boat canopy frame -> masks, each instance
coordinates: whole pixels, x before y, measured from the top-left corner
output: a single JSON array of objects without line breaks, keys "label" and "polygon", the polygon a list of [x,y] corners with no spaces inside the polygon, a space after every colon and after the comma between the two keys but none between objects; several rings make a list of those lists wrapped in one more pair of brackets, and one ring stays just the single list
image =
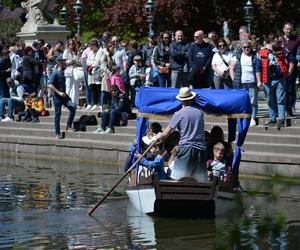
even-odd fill
[{"label": "boat canopy frame", "polygon": [[[242,146],[245,140],[249,127],[252,110],[248,91],[244,89],[239,90],[233,89],[226,90],[222,89],[217,90],[211,89],[192,89],[197,94],[192,105],[194,105],[206,113],[213,114],[220,116],[225,116],[228,120],[228,141],[231,142],[235,141],[236,145],[232,167],[233,171],[238,175],[240,162],[241,160]],[[139,152],[142,138],[147,132],[149,125],[149,118],[160,118],[164,116],[173,114],[181,108],[181,102],[175,97],[179,92],[179,88],[142,87],[136,89],[137,93],[135,101],[135,104],[138,110],[136,126],[137,149]],[[236,138],[236,128],[238,128],[238,133]]]}]

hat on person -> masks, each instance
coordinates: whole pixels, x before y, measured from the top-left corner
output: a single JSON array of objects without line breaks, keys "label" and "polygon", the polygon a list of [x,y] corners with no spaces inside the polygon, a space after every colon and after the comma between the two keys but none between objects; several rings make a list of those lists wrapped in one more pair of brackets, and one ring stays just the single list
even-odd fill
[{"label": "hat on person", "polygon": [[197,94],[189,89],[191,88],[186,87],[182,87],[181,89],[180,87],[179,94],[175,97],[179,100],[182,101],[189,100],[193,99],[196,95]]},{"label": "hat on person", "polygon": [[133,60],[136,61],[137,60],[141,60],[141,56],[139,55],[135,55],[137,56],[134,56]]},{"label": "hat on person", "polygon": [[149,39],[150,38],[152,38],[156,37],[155,33],[152,31],[151,30],[148,34]]},{"label": "hat on person", "polygon": [[142,137],[143,144],[144,142],[146,145],[150,145],[156,138],[155,136],[150,137],[149,135],[146,135]]}]

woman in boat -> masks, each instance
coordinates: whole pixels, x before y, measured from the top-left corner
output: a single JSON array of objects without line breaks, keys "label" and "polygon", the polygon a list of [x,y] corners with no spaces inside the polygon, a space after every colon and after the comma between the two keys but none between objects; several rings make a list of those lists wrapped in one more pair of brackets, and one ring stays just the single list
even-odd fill
[{"label": "woman in boat", "polygon": [[182,87],[179,92],[179,94],[175,97],[182,102],[182,109],[174,113],[167,128],[163,132],[158,134],[157,138],[164,140],[170,135],[175,128],[178,128],[180,135],[179,146],[171,176],[172,179],[178,180],[186,176],[191,176],[200,181],[207,181],[206,156],[206,146],[204,128],[204,116],[201,110],[192,105],[194,99],[197,93],[191,91],[188,87]]}]

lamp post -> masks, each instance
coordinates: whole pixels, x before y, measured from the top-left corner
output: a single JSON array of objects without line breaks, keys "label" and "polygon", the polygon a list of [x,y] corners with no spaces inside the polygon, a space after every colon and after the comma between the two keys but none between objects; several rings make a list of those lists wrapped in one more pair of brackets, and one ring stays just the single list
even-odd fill
[{"label": "lamp post", "polygon": [[60,11],[60,15],[62,20],[62,25],[66,25],[67,15],[67,10],[65,6],[64,5]]},{"label": "lamp post", "polygon": [[246,23],[247,23],[248,28],[248,32],[251,33],[251,23],[253,16],[253,5],[250,0],[248,0],[245,6],[244,5],[245,16],[244,18]]},{"label": "lamp post", "polygon": [[147,15],[147,21],[149,24],[149,32],[152,32],[153,31],[152,27],[153,17],[153,11],[154,7],[153,9],[154,5],[153,0],[148,0],[145,6]]},{"label": "lamp post", "polygon": [[77,33],[80,34],[80,21],[82,14],[83,9],[82,6],[82,2],[79,0],[77,0],[73,6],[74,11],[75,9],[76,17],[77,29]]}]

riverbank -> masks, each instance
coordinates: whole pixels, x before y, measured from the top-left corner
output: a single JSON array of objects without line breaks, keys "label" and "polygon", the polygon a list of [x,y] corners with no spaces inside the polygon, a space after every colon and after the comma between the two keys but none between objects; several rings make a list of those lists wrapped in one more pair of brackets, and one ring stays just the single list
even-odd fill
[{"label": "riverbank", "polygon": [[[8,152],[26,154],[40,155],[47,158],[60,159],[77,159],[83,161],[104,162],[114,162],[119,165],[122,165],[128,153],[129,146],[133,141],[135,137],[135,120],[130,120],[127,127],[116,127],[116,133],[112,135],[103,135],[92,133],[98,126],[87,126],[87,132],[66,133],[66,138],[63,140],[57,140],[54,136],[54,111],[50,110],[50,117],[41,117],[41,122],[37,124],[19,122],[9,123],[0,122],[0,146],[1,152]],[[240,169],[241,173],[270,176],[273,175],[280,175],[290,177],[300,177],[300,115],[296,112],[296,117],[288,118],[287,123],[288,127],[285,127],[280,130],[273,128],[266,130],[263,125],[267,118],[266,102],[259,102],[259,125],[255,127],[250,128],[243,148],[245,151],[242,156],[242,160]],[[226,134],[227,128],[226,119],[223,117],[218,117],[210,115],[205,115],[206,130],[210,130],[213,126],[217,125],[222,127]],[[92,114],[97,115],[97,111],[87,111],[83,109],[77,111],[75,120],[84,114]],[[61,128],[65,128],[68,112],[63,110],[61,122]],[[163,127],[167,126],[167,120],[160,120]],[[299,108],[300,103],[296,103]]]}]

